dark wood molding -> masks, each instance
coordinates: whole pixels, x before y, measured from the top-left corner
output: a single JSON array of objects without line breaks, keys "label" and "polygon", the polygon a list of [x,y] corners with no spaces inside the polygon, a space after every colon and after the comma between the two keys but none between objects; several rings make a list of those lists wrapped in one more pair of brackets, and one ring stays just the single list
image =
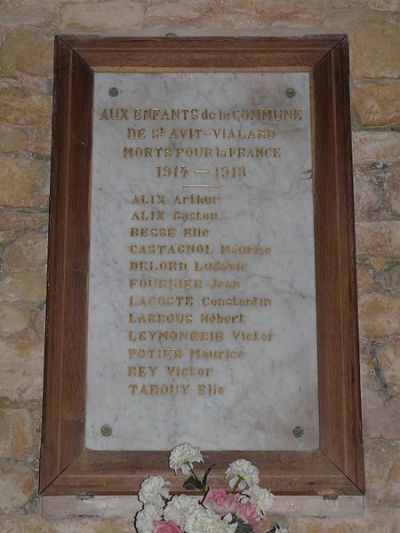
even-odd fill
[{"label": "dark wood molding", "polygon": [[206,459],[218,465],[212,473],[213,482],[221,485],[226,464],[240,456],[253,461],[262,471],[262,483],[278,494],[361,494],[364,490],[364,480],[359,372],[352,180],[347,38],[343,35],[321,35],[297,38],[117,38],[57,36],[55,42],[55,66],[47,305],[44,404],[40,480],[41,494],[135,494],[142,479],[153,472],[161,473],[172,482],[172,489],[179,490],[180,483],[167,468],[168,452],[94,452],[84,448],[88,273],[93,77],[96,71],[154,72],[159,71],[301,71],[310,73],[311,87],[313,141],[313,171],[316,266],[320,430],[320,449],[313,452],[205,452]]}]

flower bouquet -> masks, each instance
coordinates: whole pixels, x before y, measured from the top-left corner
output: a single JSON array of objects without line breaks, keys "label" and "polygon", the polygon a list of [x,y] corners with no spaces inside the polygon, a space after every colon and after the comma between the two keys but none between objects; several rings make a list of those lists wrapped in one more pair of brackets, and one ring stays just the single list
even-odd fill
[{"label": "flower bouquet", "polygon": [[212,466],[208,467],[200,478],[195,471],[194,463],[204,463],[200,449],[185,443],[173,448],[169,458],[169,466],[176,474],[179,470],[187,477],[182,486],[189,491],[198,491],[202,496],[196,499],[185,494],[169,496],[169,483],[160,476],[154,475],[147,478],[142,482],[138,495],[143,508],[135,515],[135,526],[137,533],[287,533],[287,529],[276,524],[271,528],[263,527],[267,512],[271,507],[275,498],[270,491],[259,486],[259,472],[256,466],[244,459],[239,459],[230,464],[225,473],[229,489],[213,489],[206,484]]}]

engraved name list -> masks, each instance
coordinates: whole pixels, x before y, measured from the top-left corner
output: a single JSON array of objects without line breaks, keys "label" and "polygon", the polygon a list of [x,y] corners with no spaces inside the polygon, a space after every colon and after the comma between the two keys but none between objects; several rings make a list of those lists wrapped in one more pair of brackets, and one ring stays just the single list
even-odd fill
[{"label": "engraved name list", "polygon": [[[95,74],[92,178],[86,445],[93,449],[168,449],[185,439],[207,449],[315,449],[318,445],[317,377],[309,91],[307,74],[252,73],[174,74]],[[300,424],[304,432],[300,442],[292,430]],[[105,424],[112,429],[106,438],[100,431]]]}]

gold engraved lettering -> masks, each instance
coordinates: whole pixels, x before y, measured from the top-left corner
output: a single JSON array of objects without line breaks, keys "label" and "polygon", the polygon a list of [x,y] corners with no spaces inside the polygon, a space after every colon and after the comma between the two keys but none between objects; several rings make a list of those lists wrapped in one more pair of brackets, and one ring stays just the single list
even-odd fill
[{"label": "gold engraved lettering", "polygon": [[144,139],[146,138],[145,129],[143,128],[128,128],[127,133],[127,138],[131,140]]},{"label": "gold engraved lettering", "polygon": [[140,195],[136,195],[136,194],[132,196],[130,203],[134,205],[165,205],[166,203],[165,195],[146,195],[144,194]]},{"label": "gold engraved lettering", "polygon": [[245,314],[241,313],[237,315],[223,315],[219,313],[203,313],[200,315],[201,323],[206,324],[228,324],[245,323]]},{"label": "gold engraved lettering", "polygon": [[223,254],[254,255],[269,255],[272,251],[270,247],[258,246],[250,246],[246,245],[240,246],[234,246],[230,245],[220,244],[220,253]]},{"label": "gold engraved lettering", "polygon": [[124,108],[104,108],[100,115],[100,120],[128,120],[128,109]]},{"label": "gold engraved lettering", "polygon": [[210,396],[223,395],[225,391],[223,386],[212,384],[201,384],[197,385],[197,391],[198,395],[206,395]]},{"label": "gold engraved lettering", "polygon": [[206,331],[177,331],[171,330],[167,331],[157,330],[145,330],[136,332],[129,331],[128,336],[128,340],[134,342],[138,341],[142,342],[151,341],[159,343],[166,342],[180,342],[184,341],[199,342],[223,342],[224,338],[223,332],[218,330]]},{"label": "gold engraved lettering", "polygon": [[262,108],[256,108],[254,109],[249,109],[233,110],[231,113],[232,118],[236,120],[245,120],[276,121],[278,122],[284,120],[302,120],[302,111],[299,109],[294,109],[292,108],[286,109],[268,108],[270,109]]},{"label": "gold engraved lettering", "polygon": [[222,197],[216,196],[212,196],[197,194],[192,194],[187,196],[185,195],[176,195],[172,203],[182,205],[215,205],[219,203]]},{"label": "gold engraved lettering", "polygon": [[151,261],[130,261],[130,270],[135,272],[138,271],[152,271],[173,272],[177,271],[182,272],[188,271],[188,265],[186,262],[166,261],[162,261],[158,263]]},{"label": "gold engraved lettering", "polygon": [[217,261],[216,262],[202,263],[195,261],[194,264],[194,269],[196,272],[209,271],[211,272],[216,271],[247,271],[247,263],[225,263]]},{"label": "gold engraved lettering", "polygon": [[161,396],[166,396],[187,395],[190,389],[190,385],[186,384],[149,384],[144,385],[130,384],[129,388],[132,395],[138,395]]},{"label": "gold engraved lettering", "polygon": [[154,377],[156,373],[158,367],[156,366],[128,366],[128,376],[131,377],[138,377],[143,378],[150,377]]},{"label": "gold engraved lettering", "polygon": [[144,296],[140,297],[130,296],[129,299],[129,305],[132,306],[180,306],[189,307],[193,306],[193,297],[185,295],[179,295],[175,296]]},{"label": "gold engraved lettering", "polygon": [[164,157],[167,158],[171,158],[173,154],[171,148],[165,147],[129,147],[125,146],[123,149],[123,157],[128,159],[137,158],[160,158]]},{"label": "gold engraved lettering", "polygon": [[243,351],[238,351],[226,349],[222,350],[208,350],[194,349],[190,349],[190,360],[217,360],[238,359],[242,359],[245,355]]},{"label": "gold engraved lettering", "polygon": [[131,220],[138,221],[160,221],[158,220],[164,221],[165,213],[164,211],[154,210],[150,210],[152,211],[135,211],[132,213]]},{"label": "gold engraved lettering", "polygon": [[[206,108],[202,109],[190,108],[164,108],[153,107],[149,108],[135,108],[131,110],[131,118],[135,121],[166,121],[205,120],[209,121],[216,120],[233,120],[270,121],[276,122],[283,121],[295,121],[302,120],[302,113],[301,109],[295,108],[249,108],[229,110],[221,109],[210,109]],[[185,138],[188,138],[190,128],[186,128]],[[179,137],[179,132],[175,134]]]},{"label": "gold engraved lettering", "polygon": [[180,255],[187,254],[191,255],[196,254],[208,255],[212,254],[212,250],[209,244],[178,244],[174,245],[154,244],[146,245],[148,244],[135,244],[130,246],[130,252],[133,254],[148,254],[152,255],[156,254],[158,255],[169,254],[167,255],[178,254]]},{"label": "gold engraved lettering", "polygon": [[246,131],[242,129],[222,128],[213,128],[211,131],[213,136],[217,139],[226,139],[241,140],[248,139],[253,140],[266,139],[264,140],[272,139],[275,135],[275,128],[265,128],[251,129]]},{"label": "gold engraved lettering", "polygon": [[133,313],[129,313],[129,323],[134,323],[141,324],[145,323],[154,324],[190,324],[193,322],[193,318],[192,314],[174,313],[162,314],[164,313],[142,313],[137,316]]},{"label": "gold engraved lettering", "polygon": [[200,138],[203,131],[202,128],[173,128],[170,133],[169,138],[173,140],[190,139],[198,139]]},{"label": "gold engraved lettering", "polygon": [[134,108],[132,112],[132,117],[134,121],[143,120],[197,120],[199,117],[199,111],[196,109],[189,109],[185,108],[181,109],[171,108],[173,109],[162,109],[154,107],[155,108]]},{"label": "gold engraved lettering", "polygon": [[235,340],[245,341],[260,342],[271,342],[272,338],[275,334],[271,332],[265,332],[253,331],[249,332],[245,331],[232,331],[232,335]]},{"label": "gold engraved lettering", "polygon": [[212,374],[213,370],[212,368],[204,368],[191,366],[187,367],[173,366],[166,366],[165,369],[169,377],[208,377]]},{"label": "gold engraved lettering", "polygon": [[235,294],[234,296],[225,298],[223,297],[218,297],[214,298],[205,296],[201,298],[201,304],[206,307],[210,306],[213,307],[217,306],[258,307],[268,307],[273,304],[269,298],[253,296],[254,297],[245,298],[237,297]]},{"label": "gold engraved lettering", "polygon": [[214,221],[218,219],[218,213],[214,212],[202,212],[197,211],[193,212],[185,211],[174,211],[172,215],[173,220],[181,221],[185,222],[192,221]]},{"label": "gold engraved lettering", "polygon": [[130,227],[130,236],[136,238],[156,237],[163,238],[170,238],[176,236],[176,229],[172,227],[162,227],[158,228],[154,227]]},{"label": "gold engraved lettering", "polygon": [[143,277],[139,279],[135,278],[130,279],[130,288],[162,289],[199,289],[203,288],[203,280],[199,278],[161,278]]},{"label": "gold engraved lettering", "polygon": [[145,359],[156,360],[181,360],[183,356],[182,350],[174,348],[151,348],[143,349],[133,348],[129,348],[128,353],[130,359],[136,359],[141,360]]},{"label": "gold engraved lettering", "polygon": [[183,233],[184,237],[192,238],[195,237],[207,237],[209,234],[209,230],[206,228],[190,227],[186,227],[188,228],[183,228]]},{"label": "gold engraved lettering", "polygon": [[236,280],[226,280],[214,279],[209,284],[210,288],[215,289],[236,289],[240,288],[240,282]]}]

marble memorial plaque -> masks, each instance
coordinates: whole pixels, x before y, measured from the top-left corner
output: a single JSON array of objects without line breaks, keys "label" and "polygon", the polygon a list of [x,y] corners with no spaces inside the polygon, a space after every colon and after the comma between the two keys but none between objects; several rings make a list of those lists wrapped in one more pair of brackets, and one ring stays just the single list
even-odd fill
[{"label": "marble memorial plaque", "polygon": [[184,441],[209,450],[311,450],[319,447],[314,247],[309,73],[219,73],[96,73],[94,79],[93,138],[89,282],[86,447],[93,450],[167,450]]}]

